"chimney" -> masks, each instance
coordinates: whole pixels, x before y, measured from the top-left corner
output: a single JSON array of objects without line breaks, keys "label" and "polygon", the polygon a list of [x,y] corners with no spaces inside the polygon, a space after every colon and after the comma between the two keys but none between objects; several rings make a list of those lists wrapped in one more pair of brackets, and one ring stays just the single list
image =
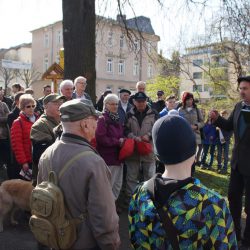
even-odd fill
[{"label": "chimney", "polygon": [[121,23],[125,21],[126,19],[126,15],[122,15],[118,14],[116,19],[117,21],[117,22]]}]

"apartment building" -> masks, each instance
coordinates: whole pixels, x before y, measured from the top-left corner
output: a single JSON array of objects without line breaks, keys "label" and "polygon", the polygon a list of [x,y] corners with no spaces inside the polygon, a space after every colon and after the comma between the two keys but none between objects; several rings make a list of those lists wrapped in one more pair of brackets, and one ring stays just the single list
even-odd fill
[{"label": "apartment building", "polygon": [[[219,98],[225,98],[229,93],[232,97],[237,95],[237,79],[239,75],[245,75],[250,72],[250,62],[249,55],[246,51],[248,47],[242,44],[237,44],[227,40],[220,43],[207,44],[207,45],[188,48],[181,59],[181,71],[180,76],[181,80],[180,89],[180,94],[184,91],[192,92],[202,101],[208,100],[212,97]],[[224,86],[224,88],[219,86],[220,84]]]},{"label": "apartment building", "polygon": [[12,68],[7,68],[8,73],[7,71],[8,76],[7,77],[1,69],[2,65],[2,60],[8,60],[9,62],[9,66],[13,68],[16,63],[16,67],[20,66],[21,63],[25,63],[30,64],[31,62],[31,43],[24,43],[7,49],[0,49],[0,87],[5,88],[5,81],[8,80],[4,78],[8,77],[6,78],[11,78],[9,82],[8,86],[15,82],[17,82],[25,86],[25,84],[22,78],[23,77],[18,76],[18,74],[15,74],[14,69]]},{"label": "apartment building", "polygon": [[[145,81],[154,77],[157,73],[157,45],[160,37],[156,35],[153,29],[149,18],[142,16],[130,19],[126,19],[126,25],[129,30],[129,39],[122,19],[126,18],[118,15],[116,20],[103,17],[97,15],[96,22],[96,71],[97,75],[96,80],[96,93],[99,97],[105,90],[110,89],[114,93],[118,93],[119,89],[124,88],[130,89],[131,91],[135,91],[135,83],[140,80]],[[52,24],[36,29],[32,31],[32,62],[34,67],[38,68],[40,72],[44,72],[55,62],[59,63],[60,57],[59,51],[63,46],[62,20]],[[33,84],[33,88],[38,90],[42,88],[41,82]]]}]

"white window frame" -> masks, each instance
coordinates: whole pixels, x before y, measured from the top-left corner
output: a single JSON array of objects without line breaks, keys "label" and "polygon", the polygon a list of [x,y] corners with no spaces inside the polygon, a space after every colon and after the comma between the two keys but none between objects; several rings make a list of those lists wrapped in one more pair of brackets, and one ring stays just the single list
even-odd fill
[{"label": "white window frame", "polygon": [[45,33],[44,36],[44,48],[49,48],[49,33]]},{"label": "white window frame", "polygon": [[140,50],[140,46],[139,39],[135,39],[134,42],[134,51],[137,52]]},{"label": "white window frame", "polygon": [[62,30],[58,30],[57,33],[57,38],[56,39],[57,45],[61,45],[62,43]]},{"label": "white window frame", "polygon": [[134,60],[133,69],[133,76],[138,76],[139,74],[139,61],[138,60]]},{"label": "white window frame", "polygon": [[118,74],[121,75],[125,75],[125,60],[123,59],[119,59],[118,64]]},{"label": "white window frame", "polygon": [[125,42],[125,36],[124,35],[120,35],[120,41],[119,45],[120,43],[120,48],[124,48]]},{"label": "white window frame", "polygon": [[43,64],[44,68],[44,72],[47,71],[47,70],[49,66],[49,60],[47,55],[45,55],[44,58]]},{"label": "white window frame", "polygon": [[108,41],[107,42],[109,47],[112,47],[113,45],[113,33],[110,31],[108,34]]},{"label": "white window frame", "polygon": [[60,62],[60,55],[59,50],[56,54],[56,63],[59,64]]},{"label": "white window frame", "polygon": [[107,73],[113,73],[113,59],[112,58],[108,58],[107,61],[107,68],[106,69]]},{"label": "white window frame", "polygon": [[152,53],[152,46],[150,42],[147,42],[147,51],[149,54]]},{"label": "white window frame", "polygon": [[147,72],[148,79],[149,77],[150,79],[153,75],[153,67],[152,63],[148,63]]}]

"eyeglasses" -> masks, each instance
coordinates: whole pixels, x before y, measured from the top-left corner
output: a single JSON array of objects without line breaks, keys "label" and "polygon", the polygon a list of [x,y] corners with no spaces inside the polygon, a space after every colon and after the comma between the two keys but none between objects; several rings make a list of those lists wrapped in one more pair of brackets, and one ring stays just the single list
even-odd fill
[{"label": "eyeglasses", "polygon": [[87,82],[82,82],[78,81],[77,83],[87,85]]},{"label": "eyeglasses", "polygon": [[109,105],[114,106],[118,106],[118,103],[108,103]]},{"label": "eyeglasses", "polygon": [[30,107],[35,108],[36,105],[28,105],[24,107],[27,108],[32,108]]}]

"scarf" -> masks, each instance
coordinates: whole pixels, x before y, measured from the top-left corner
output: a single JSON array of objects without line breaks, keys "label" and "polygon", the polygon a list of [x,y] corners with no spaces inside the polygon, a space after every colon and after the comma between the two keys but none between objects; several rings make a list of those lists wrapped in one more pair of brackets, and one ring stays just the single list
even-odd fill
[{"label": "scarf", "polygon": [[118,113],[112,113],[106,109],[105,110],[105,111],[108,115],[112,121],[117,122],[119,122],[120,118]]}]

